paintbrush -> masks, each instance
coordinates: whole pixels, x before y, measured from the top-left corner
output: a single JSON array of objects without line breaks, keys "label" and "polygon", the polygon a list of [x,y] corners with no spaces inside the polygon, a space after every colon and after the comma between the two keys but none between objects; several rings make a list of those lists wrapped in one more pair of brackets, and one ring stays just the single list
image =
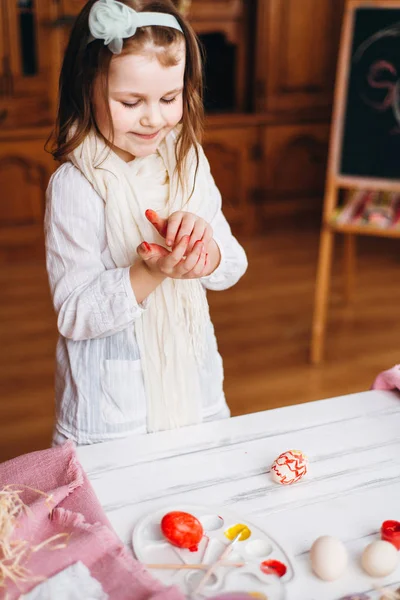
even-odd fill
[{"label": "paintbrush", "polygon": [[382,600],[399,600],[400,598],[400,588],[395,591],[387,588],[382,588],[376,585],[374,585],[374,590],[381,594],[382,594],[381,599]]},{"label": "paintbrush", "polygon": [[239,533],[230,544],[228,544],[217,560],[213,563],[210,566],[194,591],[193,594],[196,595],[200,593],[212,575],[219,566],[221,566],[227,556],[228,556],[236,542],[238,541],[242,534],[242,530]]},{"label": "paintbrush", "polygon": [[[144,564],[145,568],[150,569],[154,569],[187,570],[206,570],[211,566],[208,564],[162,564]],[[224,561],[220,563],[220,566],[227,567],[243,567],[247,563],[241,562],[224,562]]]}]

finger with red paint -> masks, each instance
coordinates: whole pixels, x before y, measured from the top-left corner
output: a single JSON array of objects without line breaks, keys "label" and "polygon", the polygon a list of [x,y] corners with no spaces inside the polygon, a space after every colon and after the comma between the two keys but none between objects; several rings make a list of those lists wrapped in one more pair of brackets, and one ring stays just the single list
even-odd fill
[{"label": "finger with red paint", "polygon": [[167,232],[168,220],[160,217],[156,211],[149,209],[144,213],[146,217],[149,221],[155,228],[160,235],[165,238]]},{"label": "finger with red paint", "polygon": [[170,253],[167,249],[157,244],[151,244],[144,242],[138,246],[137,251],[140,258],[150,267],[154,269],[157,264],[159,260],[169,255]]},{"label": "finger with red paint", "polygon": [[207,227],[208,224],[201,218],[197,217],[195,221],[188,246],[188,250],[190,251],[194,248],[195,244],[199,241],[203,242],[206,247],[210,239],[206,239]]},{"label": "finger with red paint", "polygon": [[181,278],[186,278],[189,273],[197,266],[201,257],[204,252],[204,247],[203,243],[199,241],[195,245],[191,252],[187,251],[186,255],[182,261],[177,266],[176,270],[176,274]]},{"label": "finger with red paint", "polygon": [[166,246],[172,246],[181,240],[181,238],[187,235],[190,236],[188,247],[188,251],[192,251],[195,245],[198,241],[202,241],[207,249],[207,247],[213,236],[212,226],[203,219],[195,214],[183,211],[177,211],[170,216],[168,220],[168,224],[166,236]]},{"label": "finger with red paint", "polygon": [[208,268],[208,262],[209,260],[208,255],[205,251],[204,246],[200,254],[197,262],[192,269],[185,274],[182,278],[185,279],[195,279],[203,277],[206,275]]},{"label": "finger with red paint", "polygon": [[210,224],[200,217],[192,213],[183,211],[178,211],[174,213],[167,219],[160,217],[156,211],[148,209],[145,213],[146,217],[162,237],[166,238],[166,245],[173,248],[181,239],[187,235],[189,236],[188,251],[191,252],[198,241],[202,241],[206,249],[213,237],[213,230]]},{"label": "finger with red paint", "polygon": [[177,268],[180,263],[186,259],[187,247],[190,238],[186,236],[180,240],[180,241],[173,249],[163,260],[160,264],[162,272],[166,275],[173,278],[181,278],[181,271]]},{"label": "finger with red paint", "polygon": [[[182,211],[177,211],[170,216],[168,220],[168,224],[166,236],[166,242],[167,246],[173,246],[181,240],[185,236],[189,236],[190,240],[196,223],[196,215]],[[192,242],[191,247],[192,248],[194,244]]]},{"label": "finger with red paint", "polygon": [[157,244],[150,244],[144,241],[137,249],[138,255],[143,260],[147,267],[152,273],[174,278],[180,278],[180,275],[176,269],[177,265],[184,259],[187,250],[188,238],[183,238],[179,244],[171,251]]},{"label": "finger with red paint", "polygon": [[137,249],[139,255],[145,263],[147,267],[152,273],[176,279],[193,279],[205,276],[208,268],[208,255],[205,250],[203,242],[200,241],[196,243],[192,251],[188,252],[187,248],[189,240],[189,236],[185,236],[175,247],[171,252],[161,246],[144,242]]},{"label": "finger with red paint", "polygon": [[198,238],[204,243],[206,249],[208,249],[208,247],[213,238],[214,233],[211,225],[205,221],[204,220],[205,225],[205,229],[202,238]]},{"label": "finger with red paint", "polygon": [[[198,241],[191,252],[186,251],[185,255],[179,263],[175,267],[172,274],[170,276],[174,278],[185,279],[193,279],[203,277],[208,267],[208,255],[205,251],[204,244],[200,241]],[[189,239],[187,237],[182,239]]]}]

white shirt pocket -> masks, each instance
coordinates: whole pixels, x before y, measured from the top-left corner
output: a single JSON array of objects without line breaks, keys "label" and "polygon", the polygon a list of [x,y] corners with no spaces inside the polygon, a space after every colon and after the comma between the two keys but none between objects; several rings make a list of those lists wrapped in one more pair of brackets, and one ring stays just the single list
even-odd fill
[{"label": "white shirt pocket", "polygon": [[102,399],[101,406],[102,416],[105,422],[115,425],[123,423],[126,424],[134,422],[136,426],[142,426],[146,431],[146,401],[142,369],[140,360],[103,360],[101,367],[100,380],[102,391]]}]

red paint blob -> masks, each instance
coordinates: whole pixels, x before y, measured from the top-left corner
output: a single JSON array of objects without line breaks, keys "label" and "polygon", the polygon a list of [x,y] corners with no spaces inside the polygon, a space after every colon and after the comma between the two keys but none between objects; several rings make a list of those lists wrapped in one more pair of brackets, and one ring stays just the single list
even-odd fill
[{"label": "red paint blob", "polygon": [[392,543],[400,551],[400,522],[392,520],[388,520],[383,523],[381,529],[381,539]]},{"label": "red paint blob", "polygon": [[161,529],[163,534],[171,544],[180,548],[188,549],[192,552],[196,552],[198,550],[198,546],[203,536],[203,528],[199,520],[191,514],[178,511],[174,511],[165,515],[161,522]]},{"label": "red paint blob", "polygon": [[149,209],[145,211],[145,216],[151,221],[157,221],[157,215],[155,211]]},{"label": "red paint blob", "polygon": [[151,249],[151,247],[149,243],[145,242],[142,243],[142,248],[147,252],[149,252]]},{"label": "red paint blob", "polygon": [[282,563],[280,561],[271,559],[261,563],[260,568],[263,573],[269,575],[276,575],[281,578],[285,575],[287,571],[287,567]]},{"label": "red paint blob", "polygon": [[167,230],[168,225],[168,221],[169,220],[160,218],[156,212],[150,209],[149,209],[145,211],[145,215],[146,217],[150,222],[157,230],[160,234],[161,236],[165,237]]}]

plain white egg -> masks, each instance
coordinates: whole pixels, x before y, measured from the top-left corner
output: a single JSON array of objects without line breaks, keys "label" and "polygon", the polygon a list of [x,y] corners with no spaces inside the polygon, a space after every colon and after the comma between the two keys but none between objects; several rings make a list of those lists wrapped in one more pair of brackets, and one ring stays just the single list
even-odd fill
[{"label": "plain white egg", "polygon": [[330,536],[322,536],[315,541],[312,546],[310,552],[310,556],[311,566],[315,574],[321,579],[327,581],[333,581],[339,578],[346,568],[348,560],[348,553],[344,544],[337,538]]},{"label": "plain white egg", "polygon": [[392,573],[397,568],[399,561],[399,557],[398,552],[394,545],[386,541],[378,540],[369,544],[364,550],[362,557],[362,567],[371,577],[384,577]]}]

